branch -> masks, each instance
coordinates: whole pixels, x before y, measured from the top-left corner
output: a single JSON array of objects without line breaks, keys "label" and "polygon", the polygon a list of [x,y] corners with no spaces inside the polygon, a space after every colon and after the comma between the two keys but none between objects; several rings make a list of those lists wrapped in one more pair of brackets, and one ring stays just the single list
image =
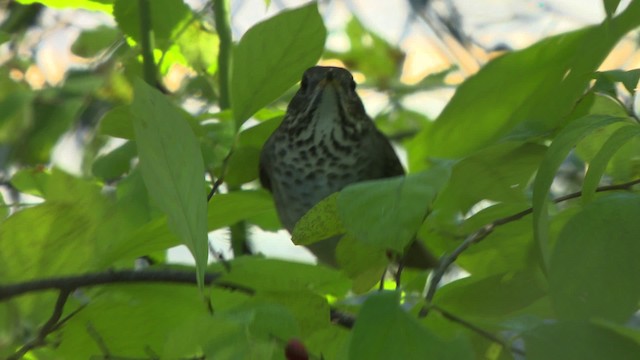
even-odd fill
[{"label": "branch", "polygon": [[[154,283],[197,284],[195,274],[191,271],[175,270],[172,269],[168,270],[136,270],[110,271],[106,272],[55,278],[41,279],[14,284],[0,286],[0,301],[5,301],[14,297],[27,293],[49,290],[72,291],[78,288],[102,285],[124,283]],[[252,295],[255,291],[247,287],[222,281],[218,281],[221,275],[220,273],[207,273],[204,280],[205,284],[237,291]]]},{"label": "branch", "polygon": [[[451,254],[442,256],[439,267],[434,272],[425,298],[428,305],[432,301],[439,284],[450,265],[454,263],[461,254],[472,245],[478,243],[494,231],[496,227],[507,224],[511,222],[516,221],[532,213],[534,208],[529,208],[518,213],[498,219],[486,225],[476,232],[467,237]],[[640,178],[629,182],[615,185],[602,186],[597,188],[596,192],[612,191],[617,190],[628,190],[633,186],[640,183]],[[577,198],[581,196],[582,192],[580,191],[559,197],[553,200],[554,204]],[[429,308],[425,305],[419,312],[419,317],[424,317],[428,314]]]}]

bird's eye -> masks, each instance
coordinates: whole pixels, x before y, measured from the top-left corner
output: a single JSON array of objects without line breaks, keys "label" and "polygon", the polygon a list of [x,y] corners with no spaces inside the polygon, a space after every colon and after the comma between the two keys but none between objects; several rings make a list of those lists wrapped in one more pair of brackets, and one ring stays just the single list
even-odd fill
[{"label": "bird's eye", "polygon": [[307,90],[308,85],[308,81],[306,77],[303,77],[301,81],[300,88],[300,90],[305,91]]},{"label": "bird's eye", "polygon": [[350,89],[353,91],[355,91],[356,87],[356,84],[354,80],[352,79],[350,83]]}]

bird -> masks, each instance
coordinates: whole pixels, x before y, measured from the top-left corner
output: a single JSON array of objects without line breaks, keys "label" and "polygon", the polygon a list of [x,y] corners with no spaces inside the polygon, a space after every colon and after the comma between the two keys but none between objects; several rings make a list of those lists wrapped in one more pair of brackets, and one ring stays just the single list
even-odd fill
[{"label": "bird", "polygon": [[[299,88],[288,105],[286,113],[281,123],[266,141],[260,153],[259,168],[259,178],[261,185],[272,193],[279,219],[288,231],[292,232],[297,221],[316,204],[328,196],[358,182],[401,176],[405,173],[401,163],[390,142],[376,127],[373,121],[367,114],[362,101],[356,91],[356,83],[351,73],[344,68],[327,66],[314,66],[304,71]],[[335,249],[340,238],[335,236],[306,246],[321,263],[336,267]],[[408,253],[412,255],[404,265],[421,268],[434,268],[438,260],[419,242],[414,240]]]}]

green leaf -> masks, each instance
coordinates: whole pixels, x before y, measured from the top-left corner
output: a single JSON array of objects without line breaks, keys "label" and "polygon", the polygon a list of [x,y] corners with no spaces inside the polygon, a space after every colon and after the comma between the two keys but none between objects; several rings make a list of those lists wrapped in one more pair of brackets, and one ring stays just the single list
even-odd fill
[{"label": "green leaf", "polygon": [[[234,51],[234,60],[231,87],[231,98],[235,121],[237,127],[257,111],[277,98],[299,80],[304,70],[316,63],[323,51],[326,34],[326,30],[315,2],[296,9],[284,11],[273,17],[252,27],[242,38]],[[256,55],[260,60],[256,62]]]},{"label": "green leaf", "polygon": [[22,193],[33,195],[45,198],[46,194],[47,183],[51,177],[51,173],[40,167],[35,167],[33,168],[24,168],[17,171],[11,178],[11,183],[16,189]]},{"label": "green leaf", "polygon": [[336,296],[342,296],[349,290],[349,282],[337,270],[313,265],[252,257],[242,257],[233,260],[230,264],[230,271],[223,276],[220,280],[244,285],[259,292],[264,291],[272,292],[277,291],[308,290],[320,294],[330,294]]},{"label": "green leaf", "polygon": [[620,0],[603,0],[603,4],[608,18],[611,18],[614,14],[620,2]]},{"label": "green leaf", "polygon": [[0,223],[1,225],[9,214],[9,207],[5,201],[4,198],[3,194],[0,193]]},{"label": "green leaf", "polygon": [[80,97],[72,96],[63,96],[60,92],[52,98],[39,97],[32,104],[33,117],[31,126],[28,132],[22,136],[19,143],[12,149],[16,156],[20,161],[28,164],[35,165],[49,162],[51,158],[51,151],[63,134],[69,130],[73,123],[78,119],[78,115],[85,103],[85,99]]},{"label": "green leaf", "polygon": [[134,83],[134,100],[132,106],[133,120],[142,175],[150,196],[168,217],[169,227],[190,250],[195,258],[198,282],[201,287],[208,258],[207,217],[207,207],[204,183],[204,168],[202,156],[197,140],[191,128],[178,109],[171,104],[163,95],[137,78]]},{"label": "green leaf", "polygon": [[72,8],[80,9],[92,11],[98,11],[107,13],[111,14],[113,7],[113,1],[109,0],[15,0],[19,3],[26,5],[37,3],[40,3],[48,7],[53,8],[61,9]]},{"label": "green leaf", "polygon": [[137,155],[135,142],[131,141],[128,141],[107,154],[97,157],[92,165],[92,173],[96,176],[107,181],[116,179],[130,170],[133,158]]},{"label": "green leaf", "polygon": [[524,338],[527,351],[527,359],[536,360],[561,360],[572,359],[591,360],[614,359],[634,359],[640,351],[640,346],[628,338],[608,329],[586,322],[561,322],[559,323],[542,325],[524,334]]},{"label": "green leaf", "polygon": [[[95,339],[101,339],[105,345],[120,356],[130,358],[149,357],[149,351],[159,355],[165,347],[168,335],[173,333],[174,329],[183,327],[193,323],[198,319],[216,319],[215,324],[209,322],[211,335],[220,333],[219,329],[231,332],[232,328],[228,322],[211,315],[197,288],[192,286],[159,284],[112,285],[97,293],[93,292],[83,295],[90,299],[85,306],[65,323],[64,330],[60,332],[60,342],[55,350],[58,358],[67,358],[88,359],[103,352]],[[186,357],[193,354],[186,353],[179,357]]]},{"label": "green leaf", "polygon": [[338,216],[337,203],[338,193],[334,193],[321,201],[305,214],[296,224],[292,233],[292,242],[297,245],[306,245],[327,239],[333,236],[343,234],[345,229]]},{"label": "green leaf", "polygon": [[498,274],[483,278],[473,276],[458,280],[443,286],[436,294],[434,302],[441,307],[466,319],[473,317],[484,320],[505,317],[525,308],[546,295],[546,283],[539,273],[519,272]]},{"label": "green leaf", "polygon": [[407,245],[412,241],[425,218],[430,205],[437,194],[448,180],[450,173],[450,168],[441,166],[419,173],[394,178],[364,182],[349,186],[342,190],[337,197],[337,208],[340,219],[349,233],[361,242],[383,249],[392,249],[402,253]]},{"label": "green leaf", "polygon": [[[166,0],[162,1],[149,1],[150,8],[151,28],[157,48],[166,49],[172,42],[173,37],[188,20],[190,13],[189,7],[181,0]],[[114,0],[113,14],[117,23],[119,28],[126,34],[139,43],[141,30],[140,27],[139,1],[121,0]]]},{"label": "green leaf", "polygon": [[599,83],[606,83],[611,85],[612,87],[615,82],[621,82],[629,93],[634,94],[637,86],[640,79],[640,69],[633,69],[628,71],[620,70],[613,70],[598,72],[596,72],[594,77],[596,80],[595,88],[598,88]]},{"label": "green leaf", "polygon": [[258,148],[248,147],[239,147],[234,150],[229,159],[227,166],[227,172],[224,178],[226,184],[230,186],[238,186],[257,179],[258,175],[260,150]]},{"label": "green leaf", "polygon": [[590,203],[567,223],[560,235],[552,255],[549,276],[552,302],[559,318],[564,319],[581,319],[602,318],[617,322],[626,322],[636,310],[640,296],[640,284],[634,274],[640,273],[640,243],[637,238],[640,233],[640,196],[635,194],[617,194],[600,198]]},{"label": "green leaf", "polygon": [[43,188],[44,193],[47,194],[47,202],[15,213],[4,222],[0,228],[0,277],[6,282],[15,282],[40,278],[86,272],[96,268],[92,263],[97,255],[97,240],[98,226],[109,212],[111,205],[100,193],[100,188],[94,183],[78,179],[56,170],[48,178]]},{"label": "green leaf", "polygon": [[627,125],[619,128],[612,134],[589,164],[588,170],[583,183],[582,194],[582,199],[583,203],[587,203],[594,197],[596,189],[599,183],[600,179],[604,173],[610,160],[622,146],[626,144],[631,139],[640,135],[640,126],[635,125]]},{"label": "green leaf", "polygon": [[80,56],[87,57],[92,57],[98,55],[99,52],[111,46],[118,40],[122,38],[121,33],[115,28],[107,26],[102,26],[92,29],[83,31],[73,44],[71,48],[72,52]]},{"label": "green leaf", "polygon": [[248,219],[255,216],[271,213],[275,211],[271,196],[265,190],[254,190],[252,191],[236,191],[231,193],[221,194],[215,194],[210,201],[208,207],[208,230],[210,231],[232,225],[239,221]]},{"label": "green leaf", "polygon": [[440,157],[453,158],[464,156],[499,140],[510,138],[530,138],[543,135],[562,124],[563,120],[583,95],[593,74],[620,38],[640,24],[640,3],[632,2],[624,12],[610,21],[594,26],[544,39],[528,48],[501,56],[490,62],[475,75],[463,83],[432,126],[419,134],[413,141],[422,145],[418,158]]},{"label": "green leaf", "polygon": [[135,136],[133,127],[131,106],[127,105],[121,105],[123,106],[118,106],[111,109],[104,115],[100,121],[98,132],[103,135],[107,135],[119,138],[128,139],[134,139]]},{"label": "green leaf", "polygon": [[538,170],[533,186],[533,216],[534,236],[541,252],[541,258],[544,262],[545,267],[548,267],[548,233],[547,204],[549,191],[557,170],[568,154],[571,149],[583,138],[590,133],[598,129],[616,122],[625,121],[624,118],[600,115],[590,115],[576,120],[571,123],[559,133],[551,144]]},{"label": "green leaf", "polygon": [[485,148],[463,159],[453,166],[451,178],[434,204],[434,216],[438,217],[440,221],[452,222],[460,216],[466,214],[472,206],[482,200],[487,200],[499,202],[519,202],[528,200],[525,194],[530,180],[533,174],[537,169],[546,149],[544,146],[535,144],[514,142],[506,142]]},{"label": "green leaf", "polygon": [[364,293],[370,290],[374,285],[380,281],[389,263],[386,251],[368,245],[356,240],[351,235],[345,235],[338,243],[336,250],[336,259],[340,269],[352,279],[353,283],[353,291],[357,294]]},{"label": "green leaf", "polygon": [[353,330],[348,355],[349,359],[469,359],[473,358],[470,345],[463,341],[446,341],[434,335],[400,307],[399,301],[400,293],[396,292],[379,292],[370,296],[363,305]]}]

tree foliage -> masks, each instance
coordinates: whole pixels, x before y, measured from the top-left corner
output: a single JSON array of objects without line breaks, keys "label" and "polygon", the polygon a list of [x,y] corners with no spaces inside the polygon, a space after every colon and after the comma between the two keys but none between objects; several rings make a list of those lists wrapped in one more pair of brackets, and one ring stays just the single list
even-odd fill
[{"label": "tree foliage", "polygon": [[[71,71],[61,85],[33,89],[23,77],[36,61],[15,52],[0,69],[0,147],[4,194],[0,215],[0,357],[44,359],[185,359],[268,358],[381,359],[512,359],[524,354],[529,359],[630,359],[640,353],[638,320],[640,259],[640,195],[634,185],[640,182],[640,124],[629,103],[638,87],[639,70],[597,71],[620,39],[640,26],[640,1],[632,1],[625,10],[614,16],[618,1],[603,1],[607,16],[603,23],[541,40],[530,47],[499,56],[459,86],[453,98],[435,121],[403,107],[401,98],[443,84],[439,73],[411,86],[398,82],[403,54],[352,19],[347,28],[352,47],[342,54],[325,50],[326,29],[315,3],[284,11],[250,28],[237,44],[230,44],[224,1],[215,2],[217,26],[208,8],[197,13],[180,0],[42,1],[19,0],[8,9],[10,16],[0,27],[0,41],[14,47],[21,43],[43,7],[84,9],[104,13],[116,23],[82,32],[72,48],[76,55],[93,58],[94,66]],[[306,245],[330,235],[346,233],[336,250],[341,269],[237,254],[234,259],[209,263],[207,232],[243,223],[271,230],[280,228],[269,193],[256,187],[258,155],[262,144],[279,123],[292,89],[304,70],[322,58],[337,58],[368,79],[360,86],[376,88],[395,99],[375,120],[388,135],[413,133],[402,142],[409,156],[409,176],[354,185],[318,204],[298,223],[292,239]],[[400,252],[416,236],[441,257],[442,267],[431,272],[404,269],[393,284],[378,283],[392,253]],[[81,174],[70,174],[50,165],[55,144],[67,133],[85,134]],[[195,267],[166,264],[166,250],[178,244],[186,244],[194,255]],[[178,66],[189,74],[179,87],[167,89],[168,76]],[[440,281],[456,264],[470,275],[444,284]],[[149,257],[153,265],[134,271],[135,259]],[[111,138],[122,139],[115,149],[106,146]],[[254,127],[242,126],[249,117],[259,121]],[[194,109],[184,105],[189,101],[201,104]]]}]

